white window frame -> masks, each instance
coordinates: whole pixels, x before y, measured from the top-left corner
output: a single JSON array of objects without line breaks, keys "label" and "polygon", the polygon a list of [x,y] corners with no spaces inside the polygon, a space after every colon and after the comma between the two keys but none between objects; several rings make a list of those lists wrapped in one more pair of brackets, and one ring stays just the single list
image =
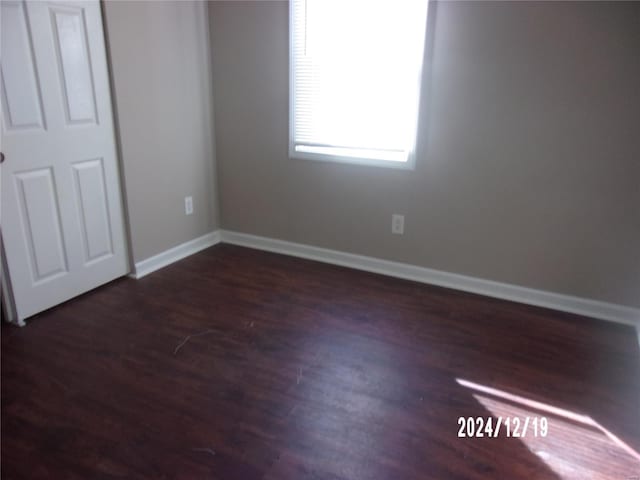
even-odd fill
[{"label": "white window frame", "polygon": [[294,39],[294,31],[293,24],[294,20],[293,1],[289,1],[289,131],[288,152],[289,158],[296,159],[360,165],[406,170],[415,170],[416,158],[416,147],[419,128],[420,107],[421,103],[425,45],[427,34],[427,18],[425,18],[424,37],[420,55],[419,78],[420,83],[416,100],[418,104],[414,126],[415,132],[413,142],[407,156],[406,161],[397,161],[373,158],[368,156],[337,155],[333,153],[324,153],[309,151],[305,152],[296,150],[295,145],[295,125],[294,116],[295,94],[295,58],[293,45]]}]

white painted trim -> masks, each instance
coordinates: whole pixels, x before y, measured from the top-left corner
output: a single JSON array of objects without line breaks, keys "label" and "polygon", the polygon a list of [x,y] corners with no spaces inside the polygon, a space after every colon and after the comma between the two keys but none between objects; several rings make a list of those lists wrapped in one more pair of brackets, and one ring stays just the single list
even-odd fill
[{"label": "white painted trim", "polygon": [[578,297],[513,285],[401,263],[274,239],[230,231],[221,230],[221,242],[309,259],[414,281],[483,295],[552,309],[635,326],[640,330],[640,309]]},{"label": "white painted trim", "polygon": [[204,249],[212,246],[220,242],[221,236],[220,231],[217,230],[181,244],[151,257],[135,263],[133,272],[128,275],[133,278],[139,279],[155,271]]},{"label": "white painted trim", "polygon": [[6,256],[2,240],[2,236],[0,231],[0,299],[3,318],[9,323],[22,327],[26,326],[24,319],[19,318],[17,312],[13,296],[13,292],[10,279],[8,266],[6,260]]}]

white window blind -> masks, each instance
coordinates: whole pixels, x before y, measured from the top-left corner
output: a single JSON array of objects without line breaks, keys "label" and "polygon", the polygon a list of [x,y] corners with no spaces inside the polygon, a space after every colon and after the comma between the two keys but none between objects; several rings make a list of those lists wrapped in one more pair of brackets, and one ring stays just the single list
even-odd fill
[{"label": "white window blind", "polygon": [[358,159],[370,163],[406,163],[411,157],[415,142],[427,8],[427,0],[291,0],[290,15],[291,43],[290,50],[290,156],[306,158]]}]

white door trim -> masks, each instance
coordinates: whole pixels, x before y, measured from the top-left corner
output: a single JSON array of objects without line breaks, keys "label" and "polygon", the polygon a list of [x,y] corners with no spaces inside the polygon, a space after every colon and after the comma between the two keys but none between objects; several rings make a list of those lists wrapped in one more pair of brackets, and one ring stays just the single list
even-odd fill
[{"label": "white door trim", "polygon": [[14,301],[6,258],[3,245],[2,244],[1,231],[0,234],[0,285],[1,291],[2,313],[5,317],[3,318],[8,322],[20,326],[25,326],[24,320],[20,320],[18,317]]}]

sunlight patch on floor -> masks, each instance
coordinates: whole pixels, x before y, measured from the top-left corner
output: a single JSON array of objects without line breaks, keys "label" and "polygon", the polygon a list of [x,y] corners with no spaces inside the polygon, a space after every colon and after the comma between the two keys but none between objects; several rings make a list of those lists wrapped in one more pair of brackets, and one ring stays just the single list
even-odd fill
[{"label": "sunlight patch on floor", "polygon": [[[512,427],[511,432],[513,441],[520,441],[562,479],[583,479],[587,478],[610,479],[623,479],[640,478],[640,454],[611,432],[590,417],[463,379],[456,379],[457,383],[474,391],[473,397],[494,415],[494,427],[501,417],[503,423],[508,419],[519,418],[521,422],[519,430],[520,436],[516,436]],[[542,417],[546,418],[548,425],[546,437],[539,429],[533,428],[533,421],[537,418],[539,423]],[[522,426],[529,417],[529,427],[526,434],[522,435]],[[503,424],[498,436],[507,436],[507,426]]]}]

